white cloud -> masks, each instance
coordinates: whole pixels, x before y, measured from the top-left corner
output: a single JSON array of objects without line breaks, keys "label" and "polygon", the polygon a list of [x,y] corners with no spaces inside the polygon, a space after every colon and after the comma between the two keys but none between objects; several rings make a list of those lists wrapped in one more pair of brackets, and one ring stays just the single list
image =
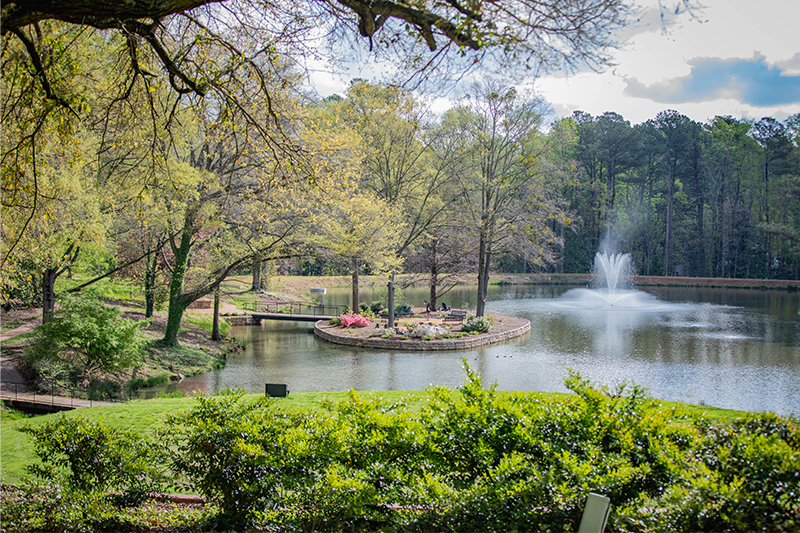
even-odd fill
[{"label": "white cloud", "polygon": [[[763,0],[756,5],[748,0],[704,0],[705,7],[694,19],[686,14],[669,18],[669,34],[664,34],[656,12],[657,0],[641,0],[643,8],[649,7],[641,22],[625,33],[629,40],[615,55],[617,66],[602,73],[581,73],[568,77],[557,75],[544,77],[537,82],[537,87],[562,117],[578,109],[597,115],[607,111],[616,111],[632,122],[637,123],[652,118],[661,110],[672,108],[697,120],[705,120],[718,114],[757,118],[768,115],[780,119],[800,111],[800,104],[767,105],[768,100],[755,98],[729,79],[715,88],[716,98],[705,98],[705,102],[690,102],[691,98],[674,99],[670,102],[657,102],[657,91],[625,91],[631,83],[644,87],[689,87],[692,81],[689,76],[701,72],[693,69],[703,57],[710,65],[719,60],[743,60],[752,62],[755,56],[762,56],[765,64],[783,69],[783,76],[796,76],[800,68],[800,58],[796,25],[800,17],[800,3],[796,0]],[[774,71],[770,80],[747,80],[749,85],[761,85],[764,92],[776,78]],[[665,9],[671,7],[670,0],[662,0]],[[774,94],[772,101],[781,100]],[[791,83],[785,90],[793,90]],[[787,96],[783,101],[793,101]]]}]

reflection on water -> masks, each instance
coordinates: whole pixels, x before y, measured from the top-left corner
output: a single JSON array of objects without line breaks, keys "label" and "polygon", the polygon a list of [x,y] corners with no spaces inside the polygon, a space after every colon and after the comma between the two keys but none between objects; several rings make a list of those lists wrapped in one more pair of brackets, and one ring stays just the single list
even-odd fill
[{"label": "reflection on water", "polygon": [[[242,387],[251,392],[263,392],[265,382],[287,383],[291,391],[366,390],[417,390],[432,384],[458,387],[463,381],[462,358],[482,373],[486,384],[496,381],[500,390],[567,391],[562,382],[569,367],[594,381],[609,385],[626,380],[647,387],[653,397],[752,411],[769,410],[784,414],[800,415],[800,316],[798,312],[798,295],[779,292],[685,289],[648,290],[636,306],[579,306],[572,300],[576,294],[563,294],[568,288],[553,286],[492,287],[488,310],[528,318],[532,325],[531,334],[504,344],[457,352],[384,352],[336,346],[315,339],[310,324],[266,321],[262,326],[234,327],[231,332],[247,349],[230,357],[224,369],[182,381],[176,388],[186,391],[199,390],[214,392],[226,387]],[[475,305],[471,290],[448,295],[448,305]],[[424,291],[404,291],[407,301],[419,306],[425,297]],[[326,295],[327,303],[346,303],[346,291]],[[380,300],[380,294],[366,294],[362,301]]]}]

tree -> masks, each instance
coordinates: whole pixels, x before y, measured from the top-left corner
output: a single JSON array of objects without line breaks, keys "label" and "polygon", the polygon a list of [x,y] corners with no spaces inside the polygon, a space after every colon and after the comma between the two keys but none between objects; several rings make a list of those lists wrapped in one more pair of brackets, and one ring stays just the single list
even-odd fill
[{"label": "tree", "polygon": [[596,117],[581,111],[575,111],[572,116],[575,126],[576,142],[574,146],[574,156],[579,166],[579,178],[580,186],[573,196],[573,207],[581,206],[584,240],[573,247],[581,251],[583,256],[579,259],[579,264],[585,265],[589,263],[590,258],[599,247],[602,236],[616,224],[620,215],[615,207],[619,181],[628,177],[635,162],[641,142],[641,138],[624,118],[616,113],[608,112]]},{"label": "tree", "polygon": [[472,95],[466,104],[446,113],[443,126],[450,137],[462,140],[457,150],[439,154],[445,160],[454,183],[458,184],[461,196],[460,207],[465,213],[464,233],[475,235],[477,243],[478,282],[477,315],[484,316],[492,255],[513,250],[523,254],[530,263],[551,263],[554,259],[554,249],[560,239],[552,230],[551,221],[569,222],[557,193],[548,181],[544,159],[546,146],[539,134],[541,102],[535,98],[518,95],[516,91],[493,79],[472,87]]},{"label": "tree", "polygon": [[474,272],[476,267],[475,258],[476,252],[473,239],[466,237],[461,231],[460,218],[453,216],[448,220],[444,221],[431,228],[424,234],[415,250],[407,260],[410,264],[428,275],[428,281],[429,293],[428,300],[431,307],[436,309],[439,299],[461,283],[462,279],[467,272]]},{"label": "tree", "polygon": [[374,273],[385,273],[398,269],[399,262],[395,252],[402,225],[402,218],[399,211],[393,209],[391,205],[370,193],[361,193],[320,199],[315,218],[317,222],[317,234],[314,241],[318,248],[323,249],[344,260],[349,264],[352,274],[352,312],[359,312],[359,275],[364,265],[368,265]]},{"label": "tree", "polygon": [[662,159],[665,171],[666,189],[666,216],[664,249],[665,247],[664,273],[668,276],[672,275],[670,262],[671,246],[673,231],[674,206],[676,190],[676,183],[689,146],[688,136],[693,123],[689,118],[673,110],[667,110],[659,113],[653,121],[653,125],[662,145]]},{"label": "tree", "polygon": [[[770,211],[771,196],[770,189],[770,180],[774,180],[788,167],[788,160],[793,148],[792,143],[786,130],[785,126],[772,117],[764,117],[753,125],[752,134],[763,150],[763,168],[764,190],[763,198],[764,204],[764,222],[767,227],[771,224]],[[770,238],[772,234],[768,232],[765,236],[767,241],[765,245],[766,252],[767,269],[772,262],[772,249]]]},{"label": "tree", "polygon": [[[752,183],[758,170],[756,158],[758,145],[748,136],[751,126],[747,121],[741,121],[728,117],[716,117],[713,121],[705,126],[701,140],[703,148],[702,165],[708,204],[711,212],[709,233],[711,274],[720,277],[751,276],[751,257],[759,248],[752,235],[750,219],[759,206],[758,198],[752,186],[748,187],[748,182]],[[745,265],[743,274],[739,272],[739,251],[743,247],[745,254]]]},{"label": "tree", "polygon": [[[338,57],[356,32],[374,55],[393,57],[414,80],[438,83],[431,74],[438,72],[447,80],[480,63],[507,73],[511,65],[539,70],[606,61],[615,30],[625,24],[628,10],[625,0],[576,0],[565,4],[560,0],[506,0],[468,4],[428,0],[413,5],[396,1],[375,2],[363,0],[276,2],[197,0],[168,0],[120,2],[66,2],[14,0],[2,5],[3,82],[13,78],[22,91],[3,92],[4,116],[24,116],[31,127],[21,130],[3,155],[4,163],[12,159],[24,170],[5,177],[3,187],[36,190],[29,154],[36,147],[42,126],[57,124],[65,131],[77,122],[88,120],[107,130],[135,110],[153,118],[146,134],[153,154],[174,142],[174,110],[208,99],[238,107],[251,125],[270,141],[274,151],[292,151],[293,143],[281,130],[269,131],[265,122],[247,113],[253,92],[236,91],[244,79],[255,80],[254,91],[264,93],[267,114],[280,122],[270,102],[274,85],[265,81],[279,75],[289,57],[318,57],[325,49],[309,44],[322,30]],[[98,92],[97,106],[84,105],[95,89],[64,81],[82,79],[74,73],[91,54],[70,54],[70,50],[83,50],[74,44],[76,37],[94,39],[105,51],[110,66],[107,86]],[[162,84],[171,87],[171,103],[150,98],[151,89]],[[155,176],[159,162],[154,156],[148,163]],[[103,133],[101,151],[114,142]],[[284,87],[297,81],[284,77]]]},{"label": "tree", "polygon": [[[565,3],[559,0],[537,0],[460,3],[425,1],[413,5],[398,1],[337,0],[263,4],[247,1],[238,2],[215,0],[169,0],[118,2],[80,0],[68,3],[49,1],[27,2],[17,0],[4,3],[2,10],[2,32],[24,42],[31,59],[36,63],[44,47],[30,39],[25,29],[47,20],[56,20],[101,30],[116,30],[129,41],[130,72],[136,74],[139,56],[149,53],[155,55],[176,92],[203,95],[218,88],[218,82],[227,71],[203,72],[193,60],[203,47],[202,40],[219,38],[224,32],[216,29],[240,25],[253,34],[260,32],[265,35],[264,43],[283,41],[301,49],[312,28],[322,28],[336,40],[348,40],[355,29],[374,54],[392,54],[419,76],[450,64],[458,71],[482,58],[498,69],[521,64],[529,69],[548,70],[578,65],[604,63],[607,59],[605,49],[613,44],[614,32],[626,22],[629,10],[627,3],[620,0],[578,0]],[[36,68],[43,83],[49,83],[46,69]],[[239,55],[236,45],[230,43],[231,58]],[[273,53],[269,46],[258,54]],[[253,56],[241,55],[245,62]]]},{"label": "tree", "polygon": [[[448,177],[431,153],[430,144],[436,140],[426,119],[426,109],[413,95],[395,86],[376,86],[361,80],[353,80],[347,98],[341,101],[342,114],[358,133],[365,148],[362,159],[364,170],[360,187],[371,192],[391,206],[394,211],[401,213],[404,223],[398,226],[401,232],[395,253],[398,257],[409,256],[420,240],[428,241],[420,248],[432,250],[424,245],[440,242],[445,217],[456,195],[452,187],[447,186]],[[432,306],[436,304],[437,265],[440,260],[426,261],[431,268],[429,280]],[[393,327],[394,315],[394,271],[391,271],[389,285],[389,326]],[[427,239],[437,233],[433,241]]]},{"label": "tree", "polygon": [[[37,157],[48,130],[56,130],[67,143],[76,124],[91,125],[98,134],[98,154],[115,149],[117,132],[134,120],[147,147],[138,166],[147,166],[140,187],[154,186],[166,165],[166,154],[179,148],[180,113],[186,108],[209,106],[235,108],[248,126],[265,141],[275,159],[302,159],[290,131],[286,131],[273,102],[278,87],[292,86],[297,80],[291,74],[275,84],[290,56],[318,57],[324,49],[308,44],[321,28],[338,55],[356,32],[374,55],[397,58],[411,84],[453,79],[478,63],[507,73],[512,66],[543,70],[588,63],[604,63],[615,30],[625,23],[628,12],[625,0],[580,0],[565,4],[559,0],[481,2],[468,5],[427,1],[412,6],[403,2],[354,0],[258,3],[254,1],[178,0],[135,1],[126,3],[29,1],[15,0],[2,5],[3,77],[3,104],[4,127],[10,133],[2,155],[4,206],[21,207],[17,235],[12,235],[1,263],[4,281],[15,279],[9,260],[28,224],[23,221],[40,216],[38,196],[54,194],[39,187]],[[261,95],[269,121],[251,113],[254,95]],[[80,72],[88,63],[108,65],[102,76]],[[76,81],[104,79],[103,87]],[[81,42],[88,40],[95,46],[87,53]],[[15,127],[9,129],[7,117],[16,119]],[[27,199],[15,194],[8,191],[26,191]]]}]

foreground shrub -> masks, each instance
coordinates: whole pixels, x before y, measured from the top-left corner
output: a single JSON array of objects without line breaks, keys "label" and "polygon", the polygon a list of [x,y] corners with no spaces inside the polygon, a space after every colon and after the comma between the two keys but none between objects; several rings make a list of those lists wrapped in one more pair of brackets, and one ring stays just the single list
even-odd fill
[{"label": "foreground shrub", "polygon": [[0,486],[0,514],[2,518],[2,531],[9,533],[49,532],[70,532],[83,533],[160,530],[167,531],[200,531],[213,512],[213,508],[181,508],[143,504],[135,507],[119,508],[113,496],[95,491],[86,492],[67,489],[58,484],[30,482],[20,486]]},{"label": "foreground shrub", "polygon": [[310,471],[317,465],[316,461],[303,455],[314,453],[308,446],[303,446],[306,440],[297,429],[304,426],[294,417],[270,410],[275,401],[263,398],[255,402],[242,401],[242,391],[231,391],[227,394],[214,398],[197,396],[198,405],[187,412],[169,416],[167,420],[168,429],[161,432],[160,439],[170,457],[173,470],[183,478],[188,489],[199,492],[220,508],[213,525],[224,529],[241,529],[253,523],[257,511],[277,505],[281,500],[281,492],[310,483]]},{"label": "foreground shrub", "polygon": [[[655,406],[641,388],[623,383],[611,388],[595,385],[571,372],[565,383],[574,393],[566,399],[519,393],[497,393],[495,386],[484,387],[480,375],[465,364],[466,378],[459,390],[433,386],[420,409],[411,411],[405,403],[363,397],[352,390],[342,402],[322,402],[322,411],[282,410],[277,400],[244,401],[241,391],[229,391],[216,398],[199,397],[191,410],[168,417],[159,438],[180,484],[209,498],[214,515],[205,527],[221,530],[249,528],[290,531],[575,531],[587,492],[609,495],[613,504],[609,531],[648,533],[683,531],[797,531],[800,512],[800,436],[795,422],[772,415],[752,415],[733,423],[710,423]],[[85,530],[106,525],[105,499],[92,495],[85,502],[90,516],[79,517],[77,504],[64,512]],[[91,475],[68,486],[82,487],[92,483]],[[75,430],[76,439],[94,430]],[[60,505],[71,505],[79,499],[71,496]],[[42,516],[57,517],[42,506]]]},{"label": "foreground shrub", "polygon": [[698,424],[700,435],[697,445],[692,449],[688,458],[684,479],[668,487],[663,496],[655,502],[662,512],[652,512],[650,506],[640,506],[627,512],[639,522],[656,531],[718,531],[723,523],[727,528],[745,531],[766,530],[796,531],[800,525],[800,431],[790,421],[768,414],[749,414],[745,419],[729,424],[712,424],[701,420]]},{"label": "foreground shrub", "polygon": [[23,426],[20,431],[31,435],[36,454],[43,464],[29,466],[28,470],[35,475],[52,482],[60,481],[68,489],[86,492],[113,490],[122,492],[123,501],[138,501],[147,493],[157,489],[161,477],[154,465],[158,463],[152,444],[134,432],[110,428],[99,422],[80,417],[69,419],[62,415],[55,420],[39,427]]},{"label": "foreground shrub", "polygon": [[119,531],[125,526],[124,521],[119,518],[120,511],[113,503],[109,496],[97,491],[88,491],[67,489],[56,483],[38,484],[32,483],[16,489],[13,495],[3,494],[2,520],[3,532],[29,532],[33,531],[54,532],[71,532],[90,533],[98,531]]}]

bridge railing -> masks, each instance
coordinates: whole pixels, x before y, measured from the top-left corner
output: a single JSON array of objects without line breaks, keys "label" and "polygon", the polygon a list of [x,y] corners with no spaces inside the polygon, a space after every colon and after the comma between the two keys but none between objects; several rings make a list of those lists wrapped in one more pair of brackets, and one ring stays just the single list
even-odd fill
[{"label": "bridge railing", "polygon": [[100,389],[93,387],[62,387],[58,390],[54,381],[44,383],[49,386],[50,392],[43,392],[32,389],[26,383],[3,380],[1,385],[2,399],[29,402],[36,404],[54,407],[65,407],[74,408],[79,404],[92,406],[93,402],[108,403],[115,403],[124,402],[130,399],[126,394],[126,390],[119,391],[114,397],[98,399],[101,394]]},{"label": "bridge railing", "polygon": [[260,303],[254,306],[256,312],[275,313],[316,316],[338,316],[344,313],[346,306],[322,304],[312,304],[293,302],[285,302],[281,303]]},{"label": "bridge railing", "polygon": [[0,399],[30,402],[34,404],[73,408],[77,406],[84,406],[99,402],[100,404],[113,403],[122,403],[132,400],[149,398],[147,388],[134,388],[129,385],[112,390],[103,385],[83,387],[79,386],[66,386],[62,383],[57,383],[52,380],[39,380],[40,388],[50,392],[37,391],[28,383],[3,380],[0,384]]}]

